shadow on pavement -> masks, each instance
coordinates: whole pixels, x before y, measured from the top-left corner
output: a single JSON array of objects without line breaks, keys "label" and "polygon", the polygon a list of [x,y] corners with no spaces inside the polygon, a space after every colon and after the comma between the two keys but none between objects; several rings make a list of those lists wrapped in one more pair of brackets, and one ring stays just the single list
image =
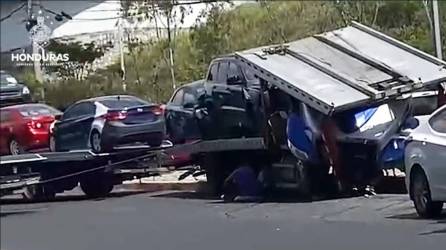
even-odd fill
[{"label": "shadow on pavement", "polygon": [[[261,203],[302,203],[315,202],[335,199],[348,198],[353,198],[358,196],[314,196],[311,198],[304,198],[300,196],[296,195],[296,193],[288,192],[278,192],[276,193],[270,194],[261,201],[260,202]],[[150,197],[161,198],[188,199],[193,200],[209,200],[211,204],[219,204],[226,203],[219,196],[211,195],[206,193],[194,191],[174,191],[166,193],[153,195]],[[259,203],[257,202],[252,203]]]},{"label": "shadow on pavement", "polygon": [[402,177],[384,177],[375,187],[375,191],[380,194],[407,194],[407,191],[405,185],[405,179]]},{"label": "shadow on pavement", "polygon": [[5,217],[15,215],[21,215],[30,214],[38,212],[38,211],[29,210],[26,210],[22,211],[0,211],[0,217]]},{"label": "shadow on pavement", "polygon": [[97,198],[91,199],[93,198],[89,198],[82,194],[61,194],[57,196],[53,199],[49,200],[38,201],[34,201],[26,200],[20,197],[21,198],[2,198],[0,201],[0,205],[4,205],[25,204],[50,203],[58,202],[77,201],[83,201],[88,200],[99,201],[104,200],[110,198],[116,198],[128,196],[142,193],[146,193],[143,191],[137,190],[139,191],[122,191],[114,192],[110,194],[105,197]]},{"label": "shadow on pavement", "polygon": [[[428,219],[420,218],[417,213],[412,213],[395,215],[387,217],[386,218],[390,219],[409,220],[428,221],[433,222],[432,225],[446,225],[446,214],[444,211],[438,218],[430,219]],[[420,233],[419,235],[425,235],[442,234],[446,234],[446,227],[438,229],[437,229]]]},{"label": "shadow on pavement", "polygon": [[220,197],[216,196],[200,192],[192,191],[173,191],[168,193],[153,195],[150,197],[163,198],[171,198],[182,199],[201,200],[218,200],[219,198]]},{"label": "shadow on pavement", "polygon": [[[386,217],[386,218],[390,219],[409,220],[422,220],[429,221],[429,219],[420,218],[416,212],[412,212],[414,213],[399,214]],[[446,223],[446,213],[443,212],[438,218],[436,218],[438,221],[438,223]]]}]

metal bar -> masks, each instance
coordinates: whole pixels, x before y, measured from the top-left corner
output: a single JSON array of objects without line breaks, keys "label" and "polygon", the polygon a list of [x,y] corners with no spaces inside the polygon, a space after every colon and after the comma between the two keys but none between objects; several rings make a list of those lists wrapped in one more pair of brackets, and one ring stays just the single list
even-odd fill
[{"label": "metal bar", "polygon": [[375,37],[380,39],[393,45],[405,51],[422,58],[430,62],[440,66],[446,66],[446,62],[442,61],[437,58],[422,51],[409,46],[391,37],[377,31],[368,27],[357,22],[353,21],[352,26]]},{"label": "metal bar", "polygon": [[93,168],[85,170],[70,174],[56,177],[54,178],[43,180],[35,184],[42,184],[51,182],[67,178],[84,174],[107,168],[112,168],[119,165],[130,162],[154,156],[151,152],[150,154],[144,155],[137,157],[125,160],[119,161],[114,163],[108,164]]},{"label": "metal bar", "polygon": [[355,82],[348,77],[339,72],[336,72],[332,69],[330,69],[321,63],[320,63],[315,60],[300,53],[293,51],[289,49],[285,49],[286,53],[297,59],[306,63],[311,66],[341,82],[342,82],[359,91],[364,93],[364,92],[370,96],[375,99],[381,97],[379,91],[376,90],[368,86]]},{"label": "metal bar", "polygon": [[433,23],[434,33],[435,45],[437,56],[441,61],[442,59],[442,43],[440,27],[439,14],[438,0],[434,0],[432,1],[433,15]]},{"label": "metal bar", "polygon": [[314,35],[313,37],[326,44],[352,57],[362,62],[380,70],[387,74],[388,74],[394,78],[398,78],[402,77],[402,75],[394,70],[389,68],[381,63],[375,61],[371,58],[342,46],[341,45],[334,42],[321,35]]},{"label": "metal bar", "polygon": [[15,163],[31,162],[38,161],[42,161],[47,159],[46,157],[42,157],[42,156],[38,154],[34,154],[38,157],[36,158],[27,159],[11,160],[0,160],[0,165]]}]

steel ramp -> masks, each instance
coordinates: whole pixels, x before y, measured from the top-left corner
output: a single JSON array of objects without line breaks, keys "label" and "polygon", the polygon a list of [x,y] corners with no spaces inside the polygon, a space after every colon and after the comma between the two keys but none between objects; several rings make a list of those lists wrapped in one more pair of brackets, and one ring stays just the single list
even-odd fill
[{"label": "steel ramp", "polygon": [[43,156],[40,154],[24,154],[20,155],[9,155],[1,156],[0,159],[0,166],[1,166],[13,163],[37,162],[46,160],[47,158]]},{"label": "steel ramp", "polygon": [[280,88],[280,89],[324,114],[330,114],[363,105],[371,105],[387,99],[394,98],[418,89],[438,84],[446,80],[446,63],[372,29],[355,22],[351,26],[282,45],[261,47],[235,53],[236,58],[252,69],[257,76]]},{"label": "steel ramp", "polygon": [[169,148],[174,145],[169,141],[165,140],[159,147],[152,147],[143,145],[116,147],[115,151],[109,152],[99,153],[95,153],[90,150],[75,150],[63,152],[45,152],[37,154],[33,153],[18,155],[8,155],[0,157],[0,166],[15,165],[30,163],[38,163],[44,165],[48,163],[73,162],[87,161],[95,159],[104,158],[123,155],[121,156],[129,155],[129,158],[133,157],[134,154],[141,155],[155,153]]}]

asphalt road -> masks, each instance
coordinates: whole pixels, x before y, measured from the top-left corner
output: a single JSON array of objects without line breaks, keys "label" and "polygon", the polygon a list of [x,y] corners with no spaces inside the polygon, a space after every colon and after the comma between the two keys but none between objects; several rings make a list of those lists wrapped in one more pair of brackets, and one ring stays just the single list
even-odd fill
[{"label": "asphalt road", "polygon": [[446,245],[446,216],[436,220],[424,220],[418,219],[406,195],[380,195],[370,198],[361,197],[313,202],[269,202],[258,204],[226,204],[191,193],[174,193],[165,194],[141,193],[137,194],[117,193],[105,199],[87,200],[77,195],[61,197],[58,202],[27,204],[17,204],[13,201],[1,206],[1,250],[81,250],[86,249],[109,250],[138,249],[161,250],[206,250],[251,249],[255,250],[348,249],[374,250],[379,249],[443,249]]}]

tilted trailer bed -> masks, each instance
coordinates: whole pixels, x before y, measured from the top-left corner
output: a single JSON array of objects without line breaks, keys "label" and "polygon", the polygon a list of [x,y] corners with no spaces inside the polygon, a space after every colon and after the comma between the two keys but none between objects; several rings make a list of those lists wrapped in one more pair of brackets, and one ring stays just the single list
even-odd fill
[{"label": "tilted trailer bed", "polygon": [[446,63],[430,55],[398,41],[384,34],[356,22],[350,26],[281,45],[261,47],[235,53],[236,57],[253,71],[257,76],[324,114],[330,114],[360,106],[365,106],[392,98],[398,97],[405,93],[412,92],[418,89],[439,84],[446,81]]}]

